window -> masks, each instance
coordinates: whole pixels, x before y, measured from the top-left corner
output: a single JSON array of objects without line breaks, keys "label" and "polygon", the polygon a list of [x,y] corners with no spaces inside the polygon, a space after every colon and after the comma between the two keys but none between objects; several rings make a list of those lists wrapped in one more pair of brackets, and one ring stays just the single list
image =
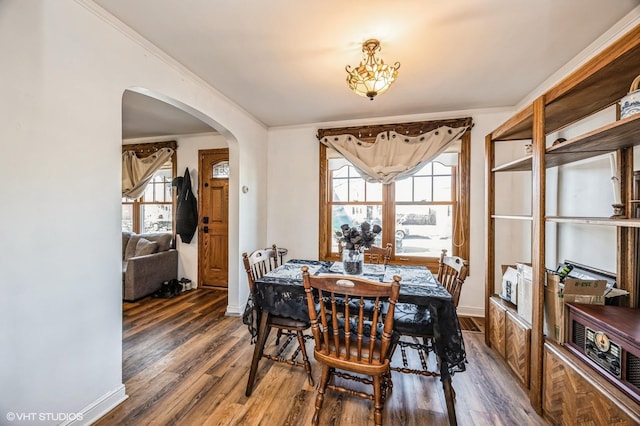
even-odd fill
[{"label": "window", "polygon": [[320,180],[321,186],[319,255],[321,259],[335,259],[338,255],[338,239],[335,234],[342,224],[357,225],[364,221],[382,226],[383,231],[376,241],[376,245],[384,245],[389,242],[394,245],[393,263],[425,265],[435,270],[442,249],[447,249],[448,254],[453,254],[468,259],[469,207],[469,156],[470,134],[466,131],[457,152],[444,152],[412,176],[387,185],[366,182],[351,164],[338,153],[324,145],[320,144]]},{"label": "window", "polygon": [[[175,152],[171,159],[164,164],[154,175],[140,198],[136,200],[129,199],[125,197],[122,198],[122,230],[137,233],[162,232],[173,232],[174,212],[174,200],[172,188],[172,182],[176,174],[176,157]],[[135,150],[143,155],[166,145],[153,143],[151,144],[123,145],[123,150]],[[142,146],[146,148],[138,148]]]}]

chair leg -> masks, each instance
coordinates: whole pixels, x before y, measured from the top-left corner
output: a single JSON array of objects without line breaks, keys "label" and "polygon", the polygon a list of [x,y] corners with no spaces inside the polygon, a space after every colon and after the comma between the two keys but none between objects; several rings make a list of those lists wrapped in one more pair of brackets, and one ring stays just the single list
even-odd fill
[{"label": "chair leg", "polygon": [[314,382],[311,371],[311,365],[308,358],[305,342],[304,335],[302,331],[297,331],[297,336],[300,347],[302,352],[304,367],[306,372],[308,376],[308,381],[310,386],[314,386]]},{"label": "chair leg", "polygon": [[262,312],[261,318],[258,330],[258,338],[255,344],[249,376],[245,394],[248,398],[251,395],[255,379],[259,361],[262,356],[264,347],[271,328],[269,325],[269,314],[266,312]]},{"label": "chair leg", "polygon": [[278,330],[275,343],[276,345],[276,346],[280,344],[280,339],[283,333],[283,331],[282,329],[278,329]]},{"label": "chair leg", "polygon": [[315,409],[312,421],[312,426],[318,426],[319,422],[319,414],[323,404],[324,399],[324,395],[326,391],[331,375],[330,373],[331,369],[328,365],[323,365],[322,374],[320,382],[317,389],[318,392],[316,397],[315,404]]},{"label": "chair leg", "polygon": [[374,422],[376,426],[382,425],[382,411],[383,407],[381,385],[381,376],[373,376],[374,398]]},{"label": "chair leg", "polygon": [[452,386],[451,379],[450,377],[442,381],[448,415],[449,425],[452,426],[457,426],[457,420],[455,410],[455,392]]}]

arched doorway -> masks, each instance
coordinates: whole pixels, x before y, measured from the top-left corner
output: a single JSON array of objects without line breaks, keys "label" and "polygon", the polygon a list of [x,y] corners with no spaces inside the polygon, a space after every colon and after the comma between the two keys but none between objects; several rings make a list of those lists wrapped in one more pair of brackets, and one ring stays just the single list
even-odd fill
[{"label": "arched doorway", "polygon": [[[122,100],[123,143],[158,140],[178,139],[177,157],[178,159],[177,176],[183,176],[187,168],[190,172],[193,192],[197,194],[198,183],[201,178],[198,161],[198,149],[214,149],[233,148],[237,142],[233,136],[216,122],[202,113],[176,100],[143,88],[130,88],[124,92]],[[194,284],[198,282],[198,271],[199,265],[198,256],[199,240],[197,236],[188,244],[181,242],[180,237],[176,238],[180,257],[179,268],[179,276],[189,278]],[[228,215],[232,217],[237,214],[238,205],[231,200],[228,206]],[[233,174],[229,176],[229,188],[237,187],[237,179]],[[232,156],[229,160],[229,168],[237,167]],[[229,263],[236,261],[230,251],[226,250],[229,254]],[[228,230],[229,239],[235,238],[233,231]],[[226,282],[237,283],[239,280],[227,278]],[[235,273],[234,268],[230,268],[230,273]],[[203,225],[199,220],[199,229]]]}]

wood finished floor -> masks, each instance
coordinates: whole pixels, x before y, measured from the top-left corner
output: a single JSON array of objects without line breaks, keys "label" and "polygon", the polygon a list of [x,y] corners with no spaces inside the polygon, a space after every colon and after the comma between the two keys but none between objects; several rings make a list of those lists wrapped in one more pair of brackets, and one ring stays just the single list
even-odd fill
[{"label": "wood finished floor", "polygon": [[[123,303],[123,378],[129,398],[98,421],[96,425],[310,425],[314,409],[315,389],[308,384],[304,370],[263,359],[260,364],[252,397],[246,397],[244,393],[253,350],[247,329],[241,318],[224,316],[227,303],[226,292],[198,289],[169,300],[148,298],[135,303]],[[483,332],[463,331],[468,359],[467,371],[454,375],[453,385],[457,395],[456,411],[459,425],[546,425],[530,406],[526,392],[517,384],[508,370],[485,345]],[[393,373],[394,388],[385,405],[384,422],[388,425],[448,425],[442,386],[438,379]],[[369,401],[328,392],[320,419],[321,425],[373,425],[373,410]],[[320,369],[312,360],[314,379],[319,380]],[[473,321],[481,331],[484,326],[482,322]],[[312,341],[307,346],[312,359]],[[394,358],[397,363],[401,357],[398,350]],[[268,344],[273,347],[273,337]]]}]

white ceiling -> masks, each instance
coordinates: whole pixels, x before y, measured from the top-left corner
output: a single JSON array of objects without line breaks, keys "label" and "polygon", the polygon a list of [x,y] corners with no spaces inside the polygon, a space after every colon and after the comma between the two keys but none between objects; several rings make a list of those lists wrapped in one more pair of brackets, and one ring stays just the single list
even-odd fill
[{"label": "white ceiling", "polygon": [[127,139],[168,136],[213,132],[214,130],[202,121],[164,102],[139,93],[126,90],[123,96],[122,129],[123,139]]},{"label": "white ceiling", "polygon": [[[639,4],[640,0],[408,0],[394,1],[372,0],[325,0],[314,2],[295,0],[258,1],[254,0],[93,0],[98,4],[195,73],[269,127],[483,108],[514,106]],[[354,94],[347,88],[345,65],[357,66],[362,57],[361,43],[372,36],[382,41],[381,57],[388,63],[401,62],[397,81],[389,91],[372,101]]]}]

